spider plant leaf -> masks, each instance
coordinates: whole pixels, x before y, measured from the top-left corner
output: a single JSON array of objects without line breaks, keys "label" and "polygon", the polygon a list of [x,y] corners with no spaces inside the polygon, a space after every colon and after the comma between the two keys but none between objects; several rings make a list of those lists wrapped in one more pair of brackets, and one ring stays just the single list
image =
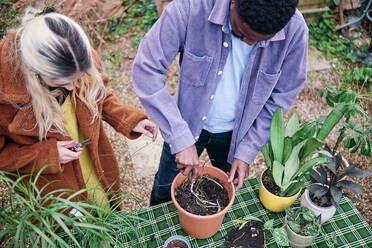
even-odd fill
[{"label": "spider plant leaf", "polygon": [[283,161],[284,138],[285,131],[284,126],[284,122],[282,109],[278,108],[275,112],[271,123],[270,134],[270,139],[272,147],[274,158],[274,160],[278,161],[280,163],[284,162]]}]

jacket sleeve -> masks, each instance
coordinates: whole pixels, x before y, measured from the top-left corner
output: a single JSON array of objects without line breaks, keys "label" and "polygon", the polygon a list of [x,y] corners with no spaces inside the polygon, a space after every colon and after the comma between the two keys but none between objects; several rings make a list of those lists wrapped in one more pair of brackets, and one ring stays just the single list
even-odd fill
[{"label": "jacket sleeve", "polygon": [[58,173],[63,171],[63,167],[59,161],[59,155],[58,153],[56,139],[49,139],[45,141],[41,141],[34,144],[28,145],[20,145],[10,141],[6,138],[4,136],[0,136],[0,169],[5,171],[14,172],[18,171],[22,173],[37,173],[44,167],[42,174],[53,174]]},{"label": "jacket sleeve", "polygon": [[[282,107],[284,112],[288,110],[295,101],[297,96],[301,90],[306,80],[306,71],[308,48],[308,30],[305,24],[303,30],[299,30],[296,34],[294,41],[283,63],[281,70],[281,75],[269,98],[265,104],[254,122],[239,144],[235,152],[234,157],[251,164],[263,145],[264,145],[269,141],[271,121],[274,113],[278,107]],[[284,76],[287,80],[283,79]]]},{"label": "jacket sleeve", "polygon": [[195,143],[195,141],[188,125],[182,117],[174,97],[169,94],[167,85],[165,79],[166,71],[179,51],[183,49],[187,26],[189,9],[189,1],[185,0],[180,1],[176,0],[169,3],[159,19],[141,41],[132,69],[132,78],[133,86],[137,95],[149,114],[159,127],[165,141],[170,144],[172,154],[181,151]]},{"label": "jacket sleeve", "polygon": [[108,123],[117,131],[121,133],[127,137],[127,138],[132,139],[138,138],[142,134],[132,131],[139,121],[144,119],[148,119],[146,115],[140,111],[128,105],[121,103],[119,99],[111,92],[107,92],[106,96],[103,102],[102,116],[104,120]]}]

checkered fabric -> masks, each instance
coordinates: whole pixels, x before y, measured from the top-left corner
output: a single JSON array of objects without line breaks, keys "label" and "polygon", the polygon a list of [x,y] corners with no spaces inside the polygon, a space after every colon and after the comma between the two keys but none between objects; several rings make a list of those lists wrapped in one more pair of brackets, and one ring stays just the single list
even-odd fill
[{"label": "checkered fabric", "polygon": [[[206,248],[223,247],[224,243],[224,236],[233,228],[239,226],[232,222],[232,220],[242,218],[248,215],[252,215],[260,218],[266,221],[270,219],[274,219],[274,226],[278,227],[282,224],[284,215],[283,213],[274,213],[265,209],[259,200],[259,177],[246,181],[242,189],[237,194],[233,206],[226,214],[220,229],[215,235],[207,239],[194,239],[185,233],[180,225],[176,207],[170,202],[137,211],[138,216],[146,220],[136,224],[135,233],[130,240],[126,242],[124,247],[135,247],[144,248],[163,247],[164,242],[171,236],[176,235],[181,235],[187,237],[193,247],[204,247]],[[372,248],[372,229],[365,220],[349,199],[344,197],[341,202],[334,216],[328,221],[322,225],[322,232],[317,237],[312,247],[322,247],[326,248],[330,247],[329,243],[329,237],[336,232],[338,247],[346,248],[367,247]],[[270,231],[265,231],[267,248],[279,247],[275,242]],[[122,233],[121,236],[127,240],[129,240],[128,235]],[[294,206],[299,206],[299,199],[295,202]]]}]

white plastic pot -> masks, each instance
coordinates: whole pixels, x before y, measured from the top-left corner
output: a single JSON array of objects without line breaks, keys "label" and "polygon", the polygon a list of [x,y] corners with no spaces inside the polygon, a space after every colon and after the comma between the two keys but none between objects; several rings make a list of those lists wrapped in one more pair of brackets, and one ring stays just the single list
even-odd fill
[{"label": "white plastic pot", "polygon": [[322,224],[330,219],[334,214],[336,210],[336,207],[332,205],[333,206],[325,207],[321,207],[317,205],[313,202],[312,201],[310,197],[309,191],[307,188],[303,194],[302,194],[300,202],[300,206],[304,206],[308,208],[309,210],[313,211],[316,216],[321,215],[321,222]]},{"label": "white plastic pot", "polygon": [[190,243],[187,239],[187,238],[184,237],[179,235],[174,235],[167,239],[163,246],[163,248],[167,248],[168,244],[172,242],[173,241],[179,241],[186,245],[188,247],[186,248],[191,248],[191,244]]}]

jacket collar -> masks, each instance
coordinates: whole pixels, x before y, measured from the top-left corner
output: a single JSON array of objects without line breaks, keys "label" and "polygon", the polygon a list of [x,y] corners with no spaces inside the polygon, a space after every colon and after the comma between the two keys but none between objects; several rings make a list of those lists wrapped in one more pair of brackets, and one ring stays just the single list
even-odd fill
[{"label": "jacket collar", "polygon": [[[208,18],[208,21],[215,24],[223,26],[222,27],[222,31],[227,34],[231,33],[228,27],[228,21],[230,4],[230,0],[224,0],[222,1],[216,1]],[[259,47],[267,47],[269,43],[269,42],[276,41],[284,40],[285,39],[285,35],[284,28],[283,29],[276,33],[275,36],[268,40],[264,41],[260,41],[257,43]]]}]

